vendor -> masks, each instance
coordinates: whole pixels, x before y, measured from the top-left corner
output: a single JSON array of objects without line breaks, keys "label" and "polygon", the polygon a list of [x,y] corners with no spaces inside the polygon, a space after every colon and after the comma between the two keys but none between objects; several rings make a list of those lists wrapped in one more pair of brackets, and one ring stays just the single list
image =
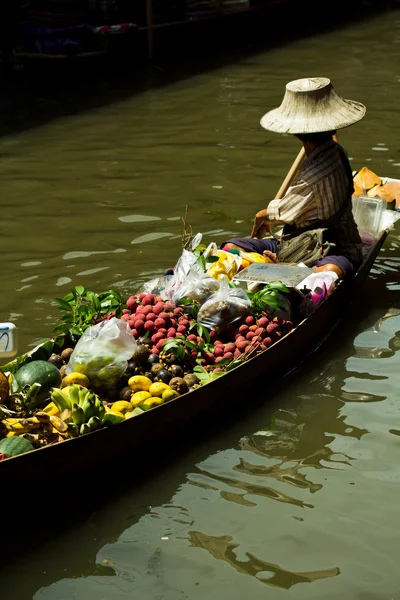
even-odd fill
[{"label": "vendor", "polygon": [[279,262],[279,242],[274,239],[256,239],[264,225],[270,233],[273,225],[283,225],[283,233],[293,237],[307,230],[328,227],[326,239],[334,245],[332,252],[314,263],[316,271],[334,271],[341,279],[350,277],[362,261],[362,242],[353,216],[351,198],[354,190],[352,172],[346,152],[333,138],[336,130],[347,127],[363,118],[366,108],[361,103],[341,98],[335,91],[328,78],[306,78],[289,82],[281,105],[265,114],[260,122],[264,129],[280,133],[289,133],[298,138],[304,147],[306,158],[294,182],[282,199],[273,200],[256,214],[250,238],[232,238],[220,246],[227,251],[233,248],[264,254],[274,262]]}]

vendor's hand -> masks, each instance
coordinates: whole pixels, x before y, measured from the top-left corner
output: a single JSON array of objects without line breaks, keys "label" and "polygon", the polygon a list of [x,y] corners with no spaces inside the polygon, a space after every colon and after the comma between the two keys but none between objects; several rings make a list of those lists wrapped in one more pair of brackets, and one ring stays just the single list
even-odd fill
[{"label": "vendor's hand", "polygon": [[259,231],[262,226],[265,226],[268,232],[271,232],[271,226],[269,221],[267,218],[267,209],[262,209],[262,210],[258,212],[255,216],[252,230],[251,235],[251,237],[256,237]]}]

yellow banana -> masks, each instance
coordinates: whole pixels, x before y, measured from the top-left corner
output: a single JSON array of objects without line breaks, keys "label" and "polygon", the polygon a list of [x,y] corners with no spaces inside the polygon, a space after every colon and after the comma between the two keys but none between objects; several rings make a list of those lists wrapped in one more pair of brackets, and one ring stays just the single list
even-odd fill
[{"label": "yellow banana", "polygon": [[52,425],[58,432],[62,433],[66,433],[68,430],[68,426],[63,420],[56,416],[51,415],[53,416],[50,416],[50,421]]}]

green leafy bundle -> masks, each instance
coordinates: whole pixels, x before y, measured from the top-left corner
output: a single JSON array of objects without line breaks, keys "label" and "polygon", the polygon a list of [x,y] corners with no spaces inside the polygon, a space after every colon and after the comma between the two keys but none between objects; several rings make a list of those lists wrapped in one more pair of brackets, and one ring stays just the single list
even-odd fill
[{"label": "green leafy bundle", "polygon": [[252,303],[252,308],[251,313],[256,317],[261,316],[263,312],[268,311],[269,307],[276,309],[281,309],[282,307],[279,300],[279,293],[289,293],[289,290],[286,285],[279,281],[274,281],[264,286],[261,290],[254,292],[246,291]]},{"label": "green leafy bundle", "polygon": [[65,313],[61,318],[61,322],[54,328],[54,333],[65,334],[70,336],[72,340],[77,340],[84,332],[89,327],[95,324],[107,315],[114,314],[118,317],[122,314],[123,300],[121,296],[117,291],[111,290],[105,291],[98,294],[92,291],[87,290],[82,286],[76,286],[63,298],[53,298],[59,309]]}]

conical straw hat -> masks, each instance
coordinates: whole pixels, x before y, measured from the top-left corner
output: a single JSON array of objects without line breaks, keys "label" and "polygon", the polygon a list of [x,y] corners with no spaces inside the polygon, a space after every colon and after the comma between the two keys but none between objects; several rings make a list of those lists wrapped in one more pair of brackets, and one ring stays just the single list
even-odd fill
[{"label": "conical straw hat", "polygon": [[292,81],[287,84],[284,98],[280,106],[266,113],[261,120],[261,126],[267,130],[279,133],[302,134],[338,130],[349,126],[363,118],[367,108],[358,102],[342,98],[337,94],[328,78],[315,77],[313,78],[305,78]]}]

